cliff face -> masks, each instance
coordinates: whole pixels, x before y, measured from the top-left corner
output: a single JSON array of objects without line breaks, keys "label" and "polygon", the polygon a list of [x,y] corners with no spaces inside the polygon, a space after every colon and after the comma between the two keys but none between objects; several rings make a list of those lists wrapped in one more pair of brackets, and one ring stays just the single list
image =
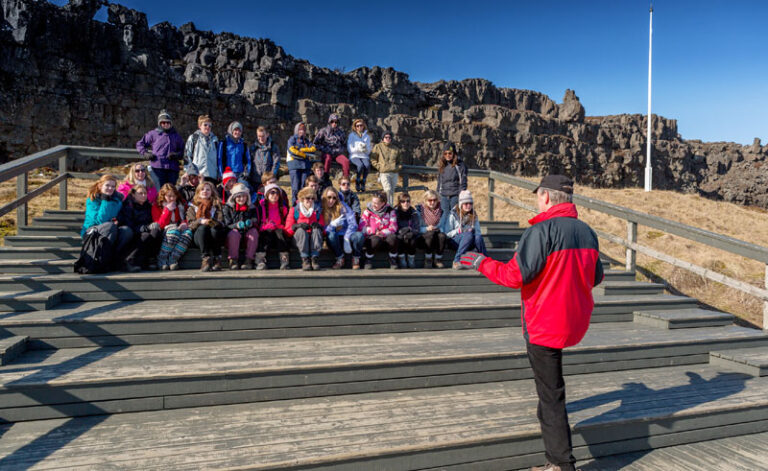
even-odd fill
[{"label": "cliff face", "polygon": [[[407,152],[409,163],[433,165],[445,140],[454,141],[467,164],[522,175],[539,175],[553,171],[566,172],[582,184],[611,187],[642,185],[645,156],[645,116],[637,115],[588,117],[574,92],[567,89],[561,104],[536,91],[497,88],[483,78],[425,84],[410,81],[407,75],[389,68],[362,68],[343,74],[292,57],[270,40],[198,31],[192,23],[177,27],[164,22],[149,28],[145,14],[102,0],[74,0],[62,8],[40,0],[0,0],[0,83],[3,91],[0,97],[0,159],[5,161],[62,143],[130,147],[152,126],[161,107],[170,110],[183,137],[195,129],[197,115],[207,113],[214,117],[216,134],[222,135],[229,120],[241,120],[251,140],[257,125],[267,126],[281,145],[286,142],[296,121],[308,122],[313,135],[332,111],[341,115],[344,128],[356,117],[365,118],[377,141],[383,130],[390,129]],[[765,162],[768,151],[757,139],[753,146],[681,140],[676,121],[654,116],[654,187],[701,192],[709,196],[768,208]],[[108,6],[108,21],[104,23],[91,19],[101,6]]]}]

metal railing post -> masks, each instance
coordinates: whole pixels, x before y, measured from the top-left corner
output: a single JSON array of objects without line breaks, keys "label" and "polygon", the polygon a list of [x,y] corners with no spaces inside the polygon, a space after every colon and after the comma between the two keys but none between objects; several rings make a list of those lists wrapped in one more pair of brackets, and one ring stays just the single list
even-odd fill
[{"label": "metal railing post", "polygon": [[[26,171],[22,174],[20,174],[16,177],[17,183],[17,198],[21,198],[27,194],[28,184],[28,175]],[[17,208],[17,228],[28,226],[28,206],[26,202]]]},{"label": "metal railing post", "polygon": [[[59,183],[59,210],[68,210],[68,183],[67,179],[65,179]],[[59,174],[62,175],[67,172],[67,163],[69,152],[68,150],[63,156],[59,158]]]},{"label": "metal railing post", "polygon": [[[634,249],[627,247],[626,250],[626,271],[630,272],[634,272],[636,269],[636,252]],[[627,240],[631,243],[637,243],[637,223],[632,221],[627,220]]]},{"label": "metal railing post", "polygon": [[489,175],[488,184],[488,213],[489,221],[494,221],[494,198],[492,194],[495,190],[495,181],[492,176]]}]

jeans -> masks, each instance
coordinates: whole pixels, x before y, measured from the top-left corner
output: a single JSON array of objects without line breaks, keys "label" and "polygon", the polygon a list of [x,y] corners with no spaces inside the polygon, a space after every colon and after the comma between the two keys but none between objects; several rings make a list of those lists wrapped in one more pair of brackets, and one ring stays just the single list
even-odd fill
[{"label": "jeans", "polygon": [[387,194],[388,202],[389,203],[394,206],[395,190],[397,184],[398,178],[398,173],[392,172],[379,173],[379,181],[381,184],[384,192]]},{"label": "jeans", "polygon": [[179,171],[177,170],[154,168],[152,168],[152,172],[154,173],[156,181],[158,185],[158,189],[162,188],[165,183],[171,183],[175,187],[177,183],[179,175]]},{"label": "jeans", "polygon": [[350,164],[349,159],[345,155],[341,154],[334,155],[328,154],[323,154],[324,169],[326,174],[330,174],[331,164],[334,160],[341,165],[344,177],[349,178]]},{"label": "jeans", "polygon": [[458,235],[458,239],[453,242],[457,246],[454,262],[459,262],[462,255],[473,249],[475,251],[486,255],[486,248],[484,244],[482,233],[471,231],[473,232],[465,232]]},{"label": "jeans", "polygon": [[302,258],[314,257],[319,256],[319,251],[321,250],[323,242],[323,237],[322,230],[318,228],[312,228],[310,233],[303,229],[299,229],[295,232],[293,237],[295,245],[299,251]]},{"label": "jeans", "polygon": [[357,179],[356,179],[358,191],[364,191],[367,178],[369,172],[371,167],[370,161],[369,159],[353,158],[352,161],[356,168]]},{"label": "jeans", "polygon": [[[326,239],[328,247],[334,252],[336,258],[341,258],[344,254],[344,240],[343,233],[336,232],[326,233]],[[364,238],[362,232],[354,232],[349,238],[352,249],[352,253],[354,257],[361,257],[362,255],[363,242]]]},{"label": "jeans", "polygon": [[440,202],[442,210],[449,212],[458,204],[458,195],[446,196],[440,195]]},{"label": "jeans", "polygon": [[574,470],[575,459],[572,453],[572,442],[566,407],[565,383],[562,373],[562,350],[533,344],[527,342],[527,351],[529,362],[533,371],[538,399],[537,415],[540,425],[545,448],[545,458],[551,463],[559,466],[564,470]]},{"label": "jeans", "polygon": [[306,169],[291,169],[289,171],[292,193],[292,205],[295,205],[299,192],[304,186],[306,178],[310,175],[310,170]]}]

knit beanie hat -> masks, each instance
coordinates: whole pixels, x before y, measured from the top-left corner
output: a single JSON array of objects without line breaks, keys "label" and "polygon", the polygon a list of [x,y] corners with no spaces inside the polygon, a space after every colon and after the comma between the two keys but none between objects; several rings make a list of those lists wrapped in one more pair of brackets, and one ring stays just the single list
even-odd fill
[{"label": "knit beanie hat", "polygon": [[382,136],[382,139],[387,136],[391,136],[389,137],[394,138],[393,133],[390,131],[385,131]]},{"label": "knit beanie hat", "polygon": [[279,195],[280,191],[279,186],[273,183],[269,184],[264,187],[263,193],[266,197],[268,195],[270,191],[275,190],[277,190]]},{"label": "knit beanie hat", "polygon": [[460,192],[459,197],[459,203],[460,205],[464,203],[473,203],[473,198],[471,192],[468,190],[464,190]]},{"label": "knit beanie hat", "polygon": [[245,184],[241,183],[237,183],[232,189],[229,197],[227,203],[234,206],[235,197],[244,193],[247,197],[247,201],[250,202],[250,192],[248,188]]},{"label": "knit beanie hat", "polygon": [[159,126],[161,124],[160,123],[165,121],[173,123],[172,122],[172,118],[170,114],[164,109],[162,109],[157,118],[157,122]]},{"label": "knit beanie hat", "polygon": [[241,123],[237,121],[232,121],[229,125],[227,129],[228,134],[232,135],[233,131],[238,128],[242,131],[243,127]]},{"label": "knit beanie hat", "polygon": [[230,167],[226,167],[222,176],[222,182],[224,186],[226,186],[229,180],[236,179],[237,177]]},{"label": "knit beanie hat", "polygon": [[444,147],[443,150],[443,152],[447,152],[449,151],[453,153],[455,155],[457,155],[457,152],[455,144],[451,142],[447,142]]},{"label": "knit beanie hat", "polygon": [[336,114],[334,113],[329,115],[328,122],[329,124],[333,121],[339,122],[339,116]]},{"label": "knit beanie hat", "polygon": [[196,166],[191,166],[186,168],[185,172],[187,176],[199,176],[199,172]]}]

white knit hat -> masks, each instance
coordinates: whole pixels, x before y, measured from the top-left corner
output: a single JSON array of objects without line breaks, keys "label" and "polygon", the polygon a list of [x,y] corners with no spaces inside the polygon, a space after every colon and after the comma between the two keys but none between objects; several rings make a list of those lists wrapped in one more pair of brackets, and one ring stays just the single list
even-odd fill
[{"label": "white knit hat", "polygon": [[471,192],[468,190],[464,190],[460,192],[458,201],[460,205],[464,203],[473,203],[473,198]]}]

